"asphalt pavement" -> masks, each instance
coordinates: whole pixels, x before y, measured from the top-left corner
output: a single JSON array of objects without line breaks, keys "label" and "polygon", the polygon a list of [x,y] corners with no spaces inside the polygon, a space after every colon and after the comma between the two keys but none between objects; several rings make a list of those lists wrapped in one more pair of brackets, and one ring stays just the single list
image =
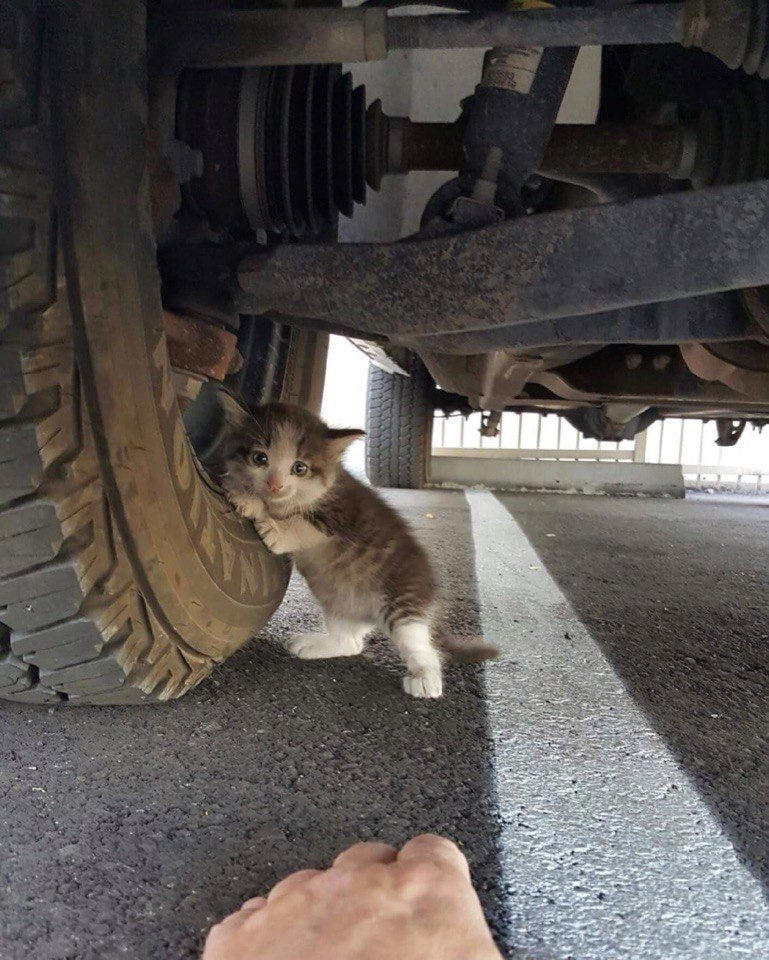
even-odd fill
[{"label": "asphalt pavement", "polygon": [[364,657],[319,663],[291,660],[279,645],[288,632],[317,626],[319,616],[301,582],[293,582],[286,602],[261,637],[225,663],[207,683],[179,702],[160,707],[47,709],[0,703],[0,960],[186,960],[197,957],[203,932],[213,921],[295,868],[324,865],[347,844],[375,836],[397,844],[418,832],[433,831],[457,838],[468,855],[485,909],[501,945],[510,957],[588,960],[760,957],[769,955],[769,602],[765,590],[769,507],[747,503],[636,500],[530,495],[495,497],[487,492],[436,491],[393,494],[437,559],[454,631],[483,634],[501,645],[501,660],[483,667],[453,667],[441,702],[412,701],[400,689],[402,669],[384,641],[375,641]]}]

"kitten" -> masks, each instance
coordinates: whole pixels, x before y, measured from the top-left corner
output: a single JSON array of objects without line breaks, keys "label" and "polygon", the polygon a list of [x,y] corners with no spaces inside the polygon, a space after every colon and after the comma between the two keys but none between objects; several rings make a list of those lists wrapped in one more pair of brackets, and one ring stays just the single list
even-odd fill
[{"label": "kitten", "polygon": [[275,403],[247,411],[228,395],[220,393],[230,431],[229,450],[221,483],[231,503],[242,516],[252,519],[268,549],[277,554],[290,554],[323,609],[326,629],[324,633],[305,633],[291,636],[287,649],[300,658],[307,659],[357,655],[363,651],[366,636],[377,626],[393,641],[406,665],[405,691],[415,697],[437,698],[442,694],[441,656],[433,634],[438,610],[436,580],[429,558],[403,519],[374,490],[355,479],[340,465],[344,449],[365,434],[359,429],[331,429],[318,418],[297,407]]}]

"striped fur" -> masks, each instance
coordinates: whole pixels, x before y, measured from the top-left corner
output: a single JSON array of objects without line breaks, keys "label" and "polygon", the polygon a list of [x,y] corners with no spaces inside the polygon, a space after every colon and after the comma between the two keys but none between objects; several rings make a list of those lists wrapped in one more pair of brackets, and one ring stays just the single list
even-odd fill
[{"label": "striped fur", "polygon": [[[438,608],[437,582],[429,557],[403,518],[371,488],[352,477],[339,462],[346,446],[363,434],[357,430],[330,430],[322,421],[303,410],[285,405],[268,405],[249,412],[231,407],[226,415],[231,426],[230,449],[221,482],[239,513],[253,519],[267,546],[276,553],[290,553],[320,605],[327,621],[324,634],[301,634],[289,639],[288,648],[299,657],[308,659],[359,654],[364,649],[366,635],[379,628],[392,640],[407,666],[404,690],[417,697],[436,697],[442,694],[441,659],[433,636]],[[295,464],[301,463],[308,469],[297,477]],[[263,462],[255,464],[255,453]]]}]

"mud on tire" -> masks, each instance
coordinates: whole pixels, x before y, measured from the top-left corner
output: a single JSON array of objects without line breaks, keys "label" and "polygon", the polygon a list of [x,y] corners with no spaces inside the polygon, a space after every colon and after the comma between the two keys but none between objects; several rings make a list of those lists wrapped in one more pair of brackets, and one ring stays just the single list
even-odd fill
[{"label": "mud on tire", "polygon": [[[177,697],[195,685],[220,661],[259,629],[283,596],[287,572],[231,514],[201,475],[188,448],[183,461],[194,466],[194,493],[202,503],[199,536],[217,549],[221,569],[205,572],[195,556],[195,531],[190,532],[190,573],[186,581],[173,571],[174,604],[168,605],[170,562],[159,547],[156,565],[138,569],[124,537],[142,507],[140,490],[130,502],[106,442],[92,427],[91,404],[85,403],[83,370],[64,275],[61,224],[51,180],[47,50],[54,24],[42,20],[56,5],[0,0],[0,177],[0,379],[0,698],[30,703],[131,703]],[[127,14],[133,37],[141,36],[143,12]],[[131,463],[130,428],[126,426],[124,471]],[[162,479],[173,465],[170,458],[153,466]],[[205,611],[205,596],[216,594],[216,612]],[[114,17],[122,17],[128,5],[116,0]],[[174,397],[168,415],[181,423]],[[86,18],[90,5],[76,3]],[[179,542],[168,542],[167,550],[178,550]],[[231,587],[235,573],[242,579]]]}]

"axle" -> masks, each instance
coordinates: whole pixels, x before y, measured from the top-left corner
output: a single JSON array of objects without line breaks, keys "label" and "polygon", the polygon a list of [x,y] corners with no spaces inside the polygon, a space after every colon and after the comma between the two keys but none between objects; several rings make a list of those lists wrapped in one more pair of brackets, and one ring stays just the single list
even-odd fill
[{"label": "axle", "polygon": [[161,14],[152,26],[152,73],[156,76],[178,75],[185,68],[197,69],[361,62],[386,58],[388,51],[403,49],[437,49],[527,46],[558,47],[679,43],[708,51],[733,68],[741,67],[764,78],[769,77],[769,36],[765,27],[767,0],[689,0],[666,4],[641,3],[616,7],[574,7],[479,14],[390,15],[382,8],[263,10],[192,10]]}]

